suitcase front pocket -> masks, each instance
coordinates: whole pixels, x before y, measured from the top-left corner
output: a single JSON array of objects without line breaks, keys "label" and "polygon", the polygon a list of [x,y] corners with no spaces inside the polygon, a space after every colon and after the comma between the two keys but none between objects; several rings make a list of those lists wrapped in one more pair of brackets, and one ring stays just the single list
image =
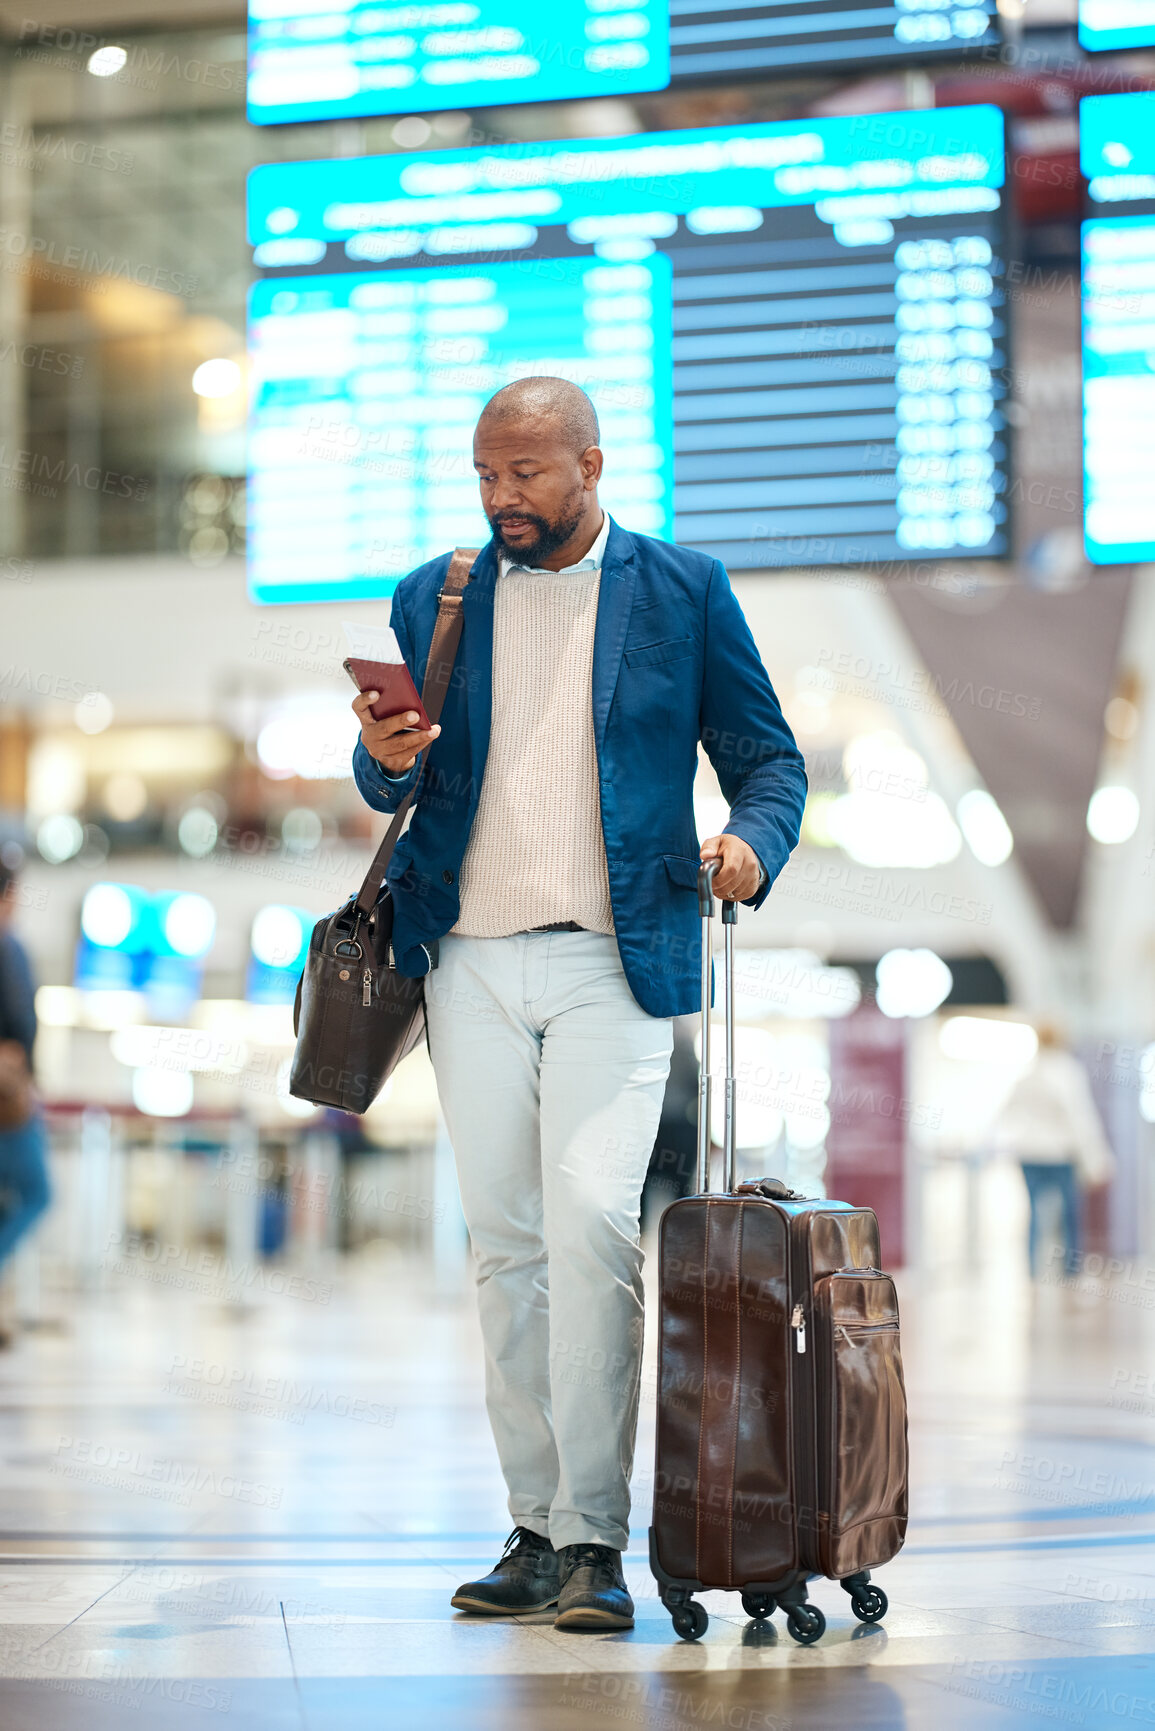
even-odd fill
[{"label": "suitcase front pocket", "polygon": [[886,1562],[902,1546],[907,1514],[907,1446],[906,1401],[901,1361],[897,1299],[891,1279],[875,1271],[852,1270],[816,1281],[815,1306],[818,1340],[818,1547],[823,1572],[837,1579]]}]

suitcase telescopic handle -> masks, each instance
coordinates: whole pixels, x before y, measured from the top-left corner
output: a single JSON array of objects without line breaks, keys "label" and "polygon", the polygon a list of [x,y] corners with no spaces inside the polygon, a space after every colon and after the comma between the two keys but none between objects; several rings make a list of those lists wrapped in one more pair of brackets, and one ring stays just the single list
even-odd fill
[{"label": "suitcase telescopic handle", "polygon": [[[711,1029],[710,1011],[711,983],[711,920],[716,907],[712,882],[721,862],[713,858],[701,864],[697,882],[699,909],[702,921],[702,969],[701,1050],[698,1121],[698,1190],[701,1195],[709,1191],[710,1177]],[[725,965],[724,1183],[725,1192],[733,1192],[736,1180],[734,1021],[734,955],[733,938],[738,908],[734,901],[722,899]]]}]

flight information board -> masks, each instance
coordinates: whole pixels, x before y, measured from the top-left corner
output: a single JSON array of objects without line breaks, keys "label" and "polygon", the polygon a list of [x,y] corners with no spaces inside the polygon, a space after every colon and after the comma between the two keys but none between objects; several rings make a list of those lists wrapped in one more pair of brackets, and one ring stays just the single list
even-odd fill
[{"label": "flight information board", "polygon": [[827,67],[918,60],[946,53],[954,57],[999,41],[996,0],[782,0],[558,0],[545,11],[532,0],[249,0],[249,117],[259,124],[426,111],[649,91],[684,82],[766,77],[812,65]]},{"label": "flight information board", "polygon": [[1152,484],[1155,446],[1155,93],[1087,97],[1080,105],[1080,150],[1089,208],[1095,212],[1082,226],[1082,285],[1085,547],[1091,562],[1101,564],[1155,559],[1155,488]]},{"label": "flight information board", "polygon": [[487,398],[507,381],[533,373],[568,377],[588,391],[599,413],[606,464],[600,497],[623,527],[702,548],[737,569],[861,564],[935,556],[995,556],[1007,551],[1007,455],[1001,403],[1006,379],[1001,233],[1003,122],[999,109],[987,105],[477,150],[269,165],[250,175],[250,232],[261,277],[251,294],[250,575],[257,600],[302,600],[389,593],[397,577],[450,545],[488,539],[472,464],[472,429]]},{"label": "flight information board", "polygon": [[1155,45],[1155,0],[1078,0],[1078,34],[1080,45],[1087,51],[1119,50]]}]

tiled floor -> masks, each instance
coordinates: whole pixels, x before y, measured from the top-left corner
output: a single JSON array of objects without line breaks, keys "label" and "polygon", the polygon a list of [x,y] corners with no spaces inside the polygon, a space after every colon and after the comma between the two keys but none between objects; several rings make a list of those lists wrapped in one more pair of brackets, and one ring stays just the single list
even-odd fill
[{"label": "tiled floor", "polygon": [[491,1563],[507,1530],[504,1500],[482,1411],[473,1301],[437,1295],[421,1262],[382,1253],[352,1264],[271,1279],[230,1307],[185,1265],[117,1273],[113,1287],[75,1302],[64,1330],[32,1333],[0,1361],[0,1726],[5,1731],[243,1726],[279,1731],[517,1731],[624,1726],[636,1731],[964,1728],[1053,1722],[1086,1728],[1155,1725],[1155,1466],[1152,1462],[1155,1291],[1134,1267],[1109,1288],[1091,1279],[1030,1289],[1015,1269],[903,1282],[904,1344],[912,1403],[913,1521],[907,1549],[878,1575],[891,1600],[884,1626],[861,1627],[836,1584],[812,1585],[830,1626],[819,1646],[798,1648],[781,1627],[748,1624],[735,1596],[709,1595],[710,1627],[701,1645],[678,1642],[655,1595],[644,1554],[652,1414],[639,1442],[634,1550],[628,1560],[639,1620],[632,1634],[595,1636],[556,1633],[548,1616],[514,1623],[468,1621],[448,1609],[452,1587]]}]

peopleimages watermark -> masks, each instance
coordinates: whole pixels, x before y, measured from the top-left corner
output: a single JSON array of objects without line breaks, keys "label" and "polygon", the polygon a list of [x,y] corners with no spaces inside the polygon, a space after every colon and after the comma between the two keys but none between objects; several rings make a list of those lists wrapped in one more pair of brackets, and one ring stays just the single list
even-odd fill
[{"label": "peopleimages watermark", "polygon": [[1138,1579],[1118,1581],[1105,1577],[1087,1575],[1069,1569],[1063,1580],[1061,1592],[1090,1601],[1092,1607],[1108,1604],[1125,1605],[1140,1613],[1155,1614],[1155,1588]]},{"label": "peopleimages watermark", "polygon": [[16,229],[0,226],[0,268],[28,267],[52,280],[77,284],[94,292],[104,292],[109,279],[121,279],[184,297],[195,296],[198,278],[183,272],[130,260],[118,255],[104,255],[94,248],[73,244],[64,245],[44,236],[28,234]]},{"label": "peopleimages watermark", "polygon": [[110,172],[126,174],[133,172],[136,159],[132,152],[80,136],[47,133],[26,124],[8,121],[0,124],[0,164],[10,167],[25,166],[38,170],[50,162],[61,160]]},{"label": "peopleimages watermark", "polygon": [[0,666],[0,702],[20,694],[41,696],[64,702],[81,703],[97,690],[85,681],[56,671],[34,669],[29,666],[11,663]]},{"label": "peopleimages watermark", "polygon": [[662,1683],[652,1676],[638,1676],[620,1672],[566,1673],[558,1705],[628,1723],[635,1721],[655,1731],[682,1731],[682,1726],[717,1727],[719,1731],[788,1731],[790,1721],[770,1710],[721,1699],[711,1699],[691,1687]]},{"label": "peopleimages watermark", "polygon": [[993,1481],[995,1489],[1012,1491],[1040,1501],[1064,1504],[1081,1504],[1092,1500],[1097,1516],[1113,1516],[1133,1512],[1135,1505],[1155,1503],[1155,1482],[1129,1479],[1108,1469],[1093,1470],[1084,1463],[1030,1450],[1012,1448],[1003,1450],[999,1473]]},{"label": "peopleimages watermark", "polygon": [[165,1243],[133,1231],[110,1233],[104,1265],[109,1271],[147,1280],[151,1283],[216,1297],[223,1288],[229,1290],[255,1289],[270,1295],[326,1304],[332,1299],[332,1283],[257,1262],[239,1262],[208,1249]]},{"label": "peopleimages watermark", "polygon": [[1144,1414],[1155,1412],[1155,1372],[1116,1367],[1110,1385],[1111,1392],[1105,1404],[1118,1410]]},{"label": "peopleimages watermark", "polygon": [[916,666],[906,666],[849,650],[818,649],[815,664],[821,675],[814,683],[818,689],[878,695],[892,706],[926,710],[943,716],[949,712],[946,706],[970,706],[1015,718],[1038,719],[1042,713],[1042,698],[956,676],[949,679]]},{"label": "peopleimages watermark", "polygon": [[60,457],[55,460],[26,448],[12,449],[0,441],[0,485],[10,489],[52,498],[56,497],[61,487],[75,485],[89,491],[141,501],[149,495],[150,482],[146,479],[103,468],[95,464],[85,465]]},{"label": "peopleimages watermark", "polygon": [[[421,1222],[441,1223],[445,1207],[431,1196],[389,1184],[349,1178],[342,1169],[312,1173],[294,1189],[293,1205],[296,1212],[326,1214],[375,1209],[379,1212]],[[275,1161],[266,1156],[238,1156],[228,1149],[222,1151],[218,1168],[210,1180],[210,1188],[247,1196],[263,1194],[271,1185],[278,1169]],[[222,1071],[219,1080],[232,1080],[242,1087],[250,1085],[244,1075],[238,1077]],[[278,1081],[284,1065],[279,1053],[274,1059]]]},{"label": "peopleimages watermark", "polygon": [[125,1661],[112,1658],[106,1647],[84,1650],[56,1646],[44,1639],[38,1626],[24,1636],[0,1640],[0,1665],[7,1680],[19,1678],[33,1684],[37,1692],[47,1689],[91,1702],[139,1711],[160,1701],[201,1711],[230,1712],[232,1704],[232,1691],[215,1683],[172,1677],[140,1677]]},{"label": "peopleimages watermark", "polygon": [[1155,1309],[1155,1262],[1138,1262],[1131,1258],[1108,1256],[1098,1252],[1067,1251],[1060,1244],[1051,1247],[1049,1263],[1040,1276],[1042,1282],[1130,1306],[1148,1310]]},{"label": "peopleimages watermark", "polygon": [[198,1463],[187,1463],[170,1456],[158,1456],[127,1446],[100,1442],[96,1439],[61,1434],[58,1440],[55,1459],[49,1462],[49,1471],[55,1474],[189,1506],[194,1494],[208,1493],[224,1498],[273,1509],[281,1507],[283,1488]]},{"label": "peopleimages watermark", "polygon": [[[220,91],[224,93],[241,90],[244,78],[244,67],[179,54],[166,44],[140,42],[129,45],[125,65],[106,75],[110,81],[150,91],[158,91],[161,78],[174,76],[182,82]],[[107,44],[105,40],[89,32],[68,26],[25,19],[21,21],[19,44],[14,51],[16,58],[43,64],[76,65]]]},{"label": "peopleimages watermark", "polygon": [[79,354],[58,350],[46,345],[12,339],[0,343],[0,364],[14,363],[27,369],[76,378],[82,376],[85,366],[85,357]]},{"label": "peopleimages watermark", "polygon": [[1019,1713],[1077,1725],[1086,1725],[1086,1711],[1109,1712],[1123,1722],[1155,1725],[1155,1698],[1133,1694],[1093,1678],[1087,1680],[1078,1673],[1048,1671],[1037,1665],[973,1659],[958,1655],[952,1660],[951,1671],[937,1682],[937,1686],[992,1707],[1006,1706]]},{"label": "peopleimages watermark", "polygon": [[397,1409],[362,1396],[283,1376],[259,1375],[245,1367],[177,1353],[170,1362],[163,1391],[211,1405],[220,1405],[262,1416],[282,1418],[293,1424],[303,1424],[307,1416],[316,1413],[389,1428],[395,1421]]},{"label": "peopleimages watermark", "polygon": [[882,869],[868,869],[834,859],[824,860],[793,855],[777,878],[778,891],[800,901],[852,911],[895,922],[914,914],[928,914],[989,926],[993,911],[993,903],[913,883]]}]

